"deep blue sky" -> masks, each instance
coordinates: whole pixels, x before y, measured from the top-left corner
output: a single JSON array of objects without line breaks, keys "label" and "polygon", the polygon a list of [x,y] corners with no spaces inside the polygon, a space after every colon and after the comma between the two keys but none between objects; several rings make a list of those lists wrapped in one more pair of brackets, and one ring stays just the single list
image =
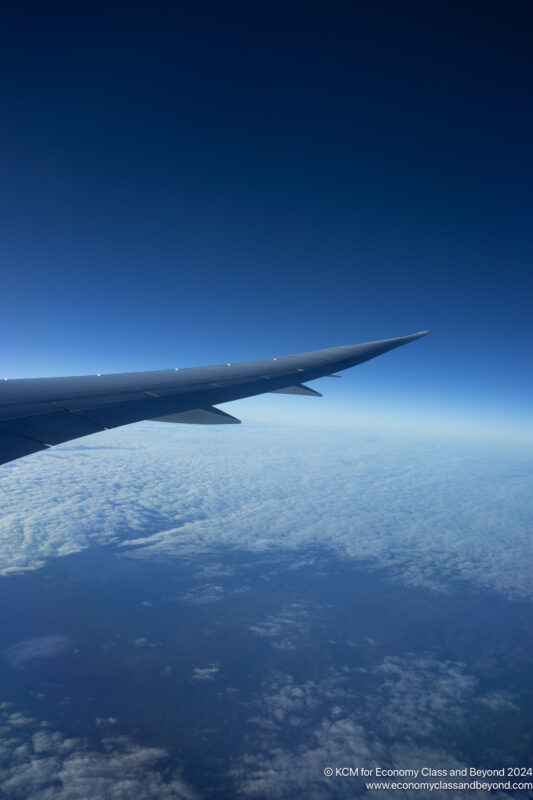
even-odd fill
[{"label": "deep blue sky", "polygon": [[[435,335],[354,371],[342,381],[324,381],[328,405],[313,406],[318,420],[365,410],[393,418],[397,407],[407,417],[494,431],[533,429],[531,410],[531,265],[532,19],[530,3],[391,2],[320,3],[155,3],[141,11],[116,4],[20,4],[0,25],[2,83],[0,252],[2,267],[2,372],[9,377],[149,369],[263,357],[434,329]],[[267,398],[279,413],[295,414],[282,398]]]}]

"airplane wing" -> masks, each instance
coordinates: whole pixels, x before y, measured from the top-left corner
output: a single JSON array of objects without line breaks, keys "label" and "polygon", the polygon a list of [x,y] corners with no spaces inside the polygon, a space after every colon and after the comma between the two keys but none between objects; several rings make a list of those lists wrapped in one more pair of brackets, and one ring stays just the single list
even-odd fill
[{"label": "airplane wing", "polygon": [[104,430],[144,420],[155,420],[173,423],[212,424],[240,423],[237,419],[214,407],[219,404],[265,393],[281,393],[322,396],[302,383],[352,367],[426,335],[429,330],[406,336],[359,344],[336,347],[300,354],[247,362],[158,371],[67,377],[5,380],[0,383],[0,464],[10,461],[64,442]]}]

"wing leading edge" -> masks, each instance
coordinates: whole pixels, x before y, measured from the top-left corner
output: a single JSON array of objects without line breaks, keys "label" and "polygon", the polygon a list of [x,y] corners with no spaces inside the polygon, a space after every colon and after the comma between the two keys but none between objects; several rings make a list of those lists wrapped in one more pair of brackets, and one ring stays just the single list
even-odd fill
[{"label": "wing leading edge", "polygon": [[224,424],[240,422],[212,406],[265,393],[283,393],[321,396],[303,382],[327,376],[362,363],[431,333],[425,331],[402,337],[331,348],[306,353],[248,362],[158,371],[58,378],[21,379],[7,380],[0,383],[0,463],[4,463],[60,443],[100,431],[144,420],[206,424]]}]

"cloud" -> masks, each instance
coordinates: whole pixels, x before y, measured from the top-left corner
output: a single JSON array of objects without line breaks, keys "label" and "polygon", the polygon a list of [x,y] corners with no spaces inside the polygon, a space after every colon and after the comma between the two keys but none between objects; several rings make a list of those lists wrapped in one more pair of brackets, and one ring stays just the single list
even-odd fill
[{"label": "cloud", "polygon": [[154,648],[160,646],[156,643],[151,641],[142,635],[141,637],[136,638],[133,642],[134,646],[138,648]]},{"label": "cloud", "polygon": [[[197,800],[197,795],[185,782],[178,771],[168,766],[168,752],[162,748],[138,746],[126,737],[110,737],[101,740],[100,749],[90,746],[85,739],[70,739],[51,729],[47,723],[20,715],[29,721],[22,728],[17,721],[18,716],[3,709],[0,713],[0,747],[4,765],[0,770],[0,794],[7,800],[21,798],[25,800],[86,800],[91,797],[100,800],[164,800]],[[110,718],[104,722],[114,725],[116,721]]]},{"label": "cloud", "polygon": [[208,584],[196,588],[179,596],[180,601],[190,605],[206,605],[217,602],[222,600],[225,594],[223,586],[218,585]]},{"label": "cloud", "polygon": [[192,680],[197,681],[213,681],[219,671],[219,665],[216,663],[211,663],[208,667],[202,668],[194,668],[193,671]]},{"label": "cloud", "polygon": [[[478,701],[478,684],[462,663],[417,656],[386,658],[368,671],[363,687],[359,687],[355,669],[330,669],[322,679],[299,682],[292,676],[281,672],[271,674],[265,681],[262,694],[249,706],[249,724],[255,726],[255,732],[248,739],[248,748],[239,758],[235,758],[230,770],[239,796],[265,798],[306,797],[318,800],[329,798],[351,798],[361,795],[379,800],[383,793],[365,792],[362,778],[324,777],[325,767],[355,767],[401,769],[428,766],[451,769],[466,766],[454,750],[454,739],[444,734],[449,730],[459,731],[471,705]],[[442,800],[461,800],[464,792],[436,791],[431,795]],[[477,800],[486,797],[486,793],[473,791],[468,794]],[[417,800],[421,793],[415,790],[402,796]],[[490,796],[503,800],[505,795],[496,791]],[[525,800],[525,796],[518,793],[517,800]]]},{"label": "cloud", "polygon": [[[310,548],[328,548],[371,569],[386,568],[392,578],[410,586],[423,586],[444,592],[458,580],[514,598],[533,599],[529,570],[533,555],[530,527],[533,514],[532,478],[528,454],[513,445],[496,450],[487,444],[373,436],[357,431],[298,429],[278,426],[252,426],[234,431],[213,432],[154,423],[143,423],[106,433],[106,452],[96,445],[83,449],[71,443],[1,467],[4,512],[0,525],[0,572],[6,575],[40,567],[47,559],[76,552],[95,544],[114,544],[131,557],[170,561],[197,553],[219,553],[229,548],[256,552],[283,549],[295,567],[308,557]],[[205,602],[214,602],[223,574],[204,593]]]},{"label": "cloud", "polygon": [[118,718],[114,717],[110,717],[104,718],[100,717],[96,717],[95,722],[97,727],[115,726],[118,722]]},{"label": "cloud", "polygon": [[295,650],[298,635],[308,630],[310,618],[309,608],[303,603],[299,602],[290,604],[278,614],[269,616],[266,620],[249,626],[249,630],[263,637],[270,639],[273,647],[285,650]]},{"label": "cloud", "polygon": [[5,650],[5,655],[12,666],[16,668],[21,668],[29,662],[35,659],[48,658],[55,658],[72,651],[76,643],[70,637],[60,634],[50,634],[20,641]]},{"label": "cloud", "polygon": [[494,711],[501,711],[518,710],[518,706],[513,701],[514,699],[512,694],[504,690],[492,692],[478,699],[479,703]]}]

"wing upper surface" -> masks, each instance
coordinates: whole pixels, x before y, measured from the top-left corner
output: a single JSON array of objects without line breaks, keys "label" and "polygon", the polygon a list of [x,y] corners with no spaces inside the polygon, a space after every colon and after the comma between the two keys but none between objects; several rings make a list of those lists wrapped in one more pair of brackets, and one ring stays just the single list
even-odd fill
[{"label": "wing upper surface", "polygon": [[303,383],[354,366],[426,335],[425,331],[407,336],[268,359],[230,364],[146,372],[69,377],[7,380],[0,383],[0,464],[56,444],[107,429],[139,421],[176,415],[255,395],[289,390]]}]

